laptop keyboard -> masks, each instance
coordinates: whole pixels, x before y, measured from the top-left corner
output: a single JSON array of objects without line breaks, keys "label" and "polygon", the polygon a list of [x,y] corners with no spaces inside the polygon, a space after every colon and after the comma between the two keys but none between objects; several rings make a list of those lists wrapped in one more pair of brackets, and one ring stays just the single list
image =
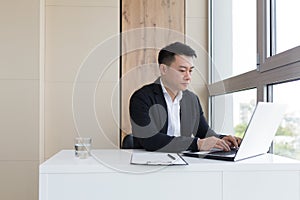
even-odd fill
[{"label": "laptop keyboard", "polygon": [[238,150],[239,149],[232,149],[229,151],[215,151],[208,153],[211,155],[218,155],[222,156],[235,155]]}]

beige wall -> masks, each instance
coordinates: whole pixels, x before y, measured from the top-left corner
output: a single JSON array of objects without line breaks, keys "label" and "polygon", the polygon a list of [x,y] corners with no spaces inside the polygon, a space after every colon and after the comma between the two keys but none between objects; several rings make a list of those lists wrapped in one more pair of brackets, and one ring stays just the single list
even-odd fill
[{"label": "beige wall", "polygon": [[190,89],[194,91],[199,97],[206,117],[207,116],[208,100],[208,91],[207,87],[208,79],[208,22],[208,4],[207,0],[186,0],[186,41],[192,45],[195,49],[197,53],[197,58],[195,62],[195,69],[192,76],[192,83]]},{"label": "beige wall", "polygon": [[24,199],[38,199],[38,176],[39,154],[39,30],[39,19],[40,5],[39,0],[17,0],[11,1],[7,0],[0,3],[0,23],[1,27],[0,34],[0,130],[1,137],[0,144],[0,199],[7,199],[11,200]]},{"label": "beige wall", "polygon": [[[118,119],[118,92],[115,88],[118,84],[119,71],[118,68],[119,63],[118,56],[119,51],[118,46],[119,21],[119,4],[118,0],[103,1],[69,0],[62,0],[58,1],[48,0],[46,3],[46,36],[45,79],[45,158],[47,159],[62,149],[73,149],[73,139],[77,136],[91,136],[93,139],[93,148],[118,148],[118,136],[119,130],[117,125]],[[92,116],[81,119],[76,125],[73,118],[74,110],[72,105],[73,97],[72,97],[77,74],[83,66],[85,60],[89,61],[92,59],[90,55],[97,51],[97,48],[102,48],[102,44],[110,40],[114,38],[113,46],[109,46],[106,53],[112,52],[115,56],[109,65],[102,63],[103,58],[99,55],[97,59],[91,61],[93,63],[99,63],[97,67],[104,70],[104,76],[100,77],[99,82],[91,79],[77,82],[79,87],[93,88],[96,84],[95,110],[99,124],[99,129],[93,130],[89,128],[84,128],[76,131],[76,127],[83,125],[93,127],[90,123],[95,121],[96,117]],[[87,105],[81,106],[90,106],[92,102],[87,102]],[[112,102],[114,109],[112,113]]]},{"label": "beige wall", "polygon": [[[0,2],[0,22],[1,26],[0,37],[0,90],[1,94],[0,103],[0,133],[2,137],[0,147],[0,198],[14,200],[21,199],[38,200],[38,164],[62,149],[73,149],[73,139],[77,134],[72,112],[72,93],[76,75],[83,62],[97,45],[101,46],[119,33],[119,0],[46,0],[18,0],[10,1]],[[118,79],[119,75],[118,44],[114,42],[108,48],[107,55],[113,53],[111,63],[102,63],[97,60],[90,61],[104,70],[99,81],[82,80],[77,86],[84,88],[93,88],[96,84],[95,101],[95,114],[101,127],[100,134],[88,131],[87,135],[95,137],[94,148],[119,148],[119,131],[118,127],[119,113]],[[207,46],[207,4],[206,0],[186,0],[186,34],[206,50]],[[197,48],[199,72],[194,75],[192,87],[199,95],[203,105],[207,106],[207,91],[206,87],[207,75],[207,59],[205,53]],[[88,124],[91,120],[87,118],[82,120]],[[45,37],[45,47],[42,45]],[[42,20],[42,26],[38,25]]]}]

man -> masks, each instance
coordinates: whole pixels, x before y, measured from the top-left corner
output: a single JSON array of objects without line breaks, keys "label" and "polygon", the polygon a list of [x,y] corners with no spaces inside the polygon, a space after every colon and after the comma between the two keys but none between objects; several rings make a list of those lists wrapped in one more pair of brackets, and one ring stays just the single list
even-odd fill
[{"label": "man", "polygon": [[213,148],[218,148],[227,151],[232,147],[238,147],[242,139],[230,135],[226,136],[215,133],[208,125],[204,116],[198,97],[193,93],[186,89],[191,81],[191,74],[194,67],[193,60],[196,55],[195,51],[191,47],[179,42],[168,45],[159,52],[158,59],[159,67],[161,75],[154,83],[144,86],[135,92],[130,99],[130,112],[131,122],[135,143],[147,150],[152,151],[159,151],[178,152],[186,150],[198,151],[201,150],[209,150]]}]

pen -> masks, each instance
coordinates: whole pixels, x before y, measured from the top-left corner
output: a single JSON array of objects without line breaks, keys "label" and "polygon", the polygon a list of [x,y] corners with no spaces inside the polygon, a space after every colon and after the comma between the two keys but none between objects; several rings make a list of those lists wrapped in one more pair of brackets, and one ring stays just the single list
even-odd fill
[{"label": "pen", "polygon": [[170,154],[168,154],[166,155],[172,159],[172,160],[176,160],[176,158]]}]

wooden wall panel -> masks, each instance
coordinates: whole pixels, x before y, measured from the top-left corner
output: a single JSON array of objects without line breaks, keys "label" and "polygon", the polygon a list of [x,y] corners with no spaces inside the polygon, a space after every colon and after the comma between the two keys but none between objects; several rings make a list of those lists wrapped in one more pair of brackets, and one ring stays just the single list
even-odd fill
[{"label": "wooden wall panel", "polygon": [[162,47],[172,42],[179,41],[184,42],[185,18],[185,0],[122,0],[122,23],[121,27],[122,33],[122,58],[121,69],[122,75],[121,80],[122,84],[121,93],[121,126],[123,135],[131,132],[129,116],[129,101],[130,97],[135,90],[145,84],[152,82],[160,75],[157,63],[157,53]]}]

